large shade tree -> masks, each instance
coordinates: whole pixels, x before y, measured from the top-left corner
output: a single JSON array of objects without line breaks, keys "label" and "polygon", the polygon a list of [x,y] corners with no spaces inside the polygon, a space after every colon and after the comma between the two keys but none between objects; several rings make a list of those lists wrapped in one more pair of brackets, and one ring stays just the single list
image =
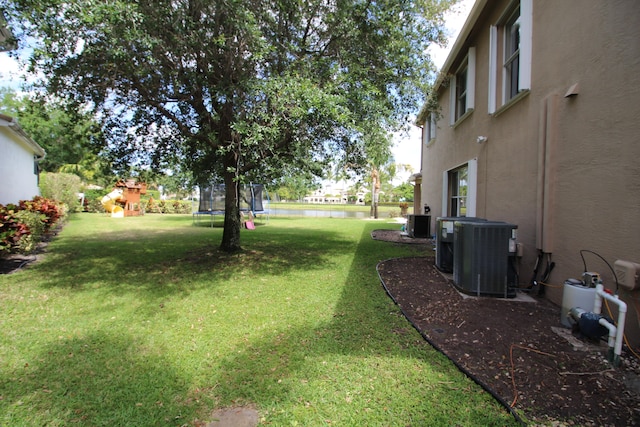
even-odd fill
[{"label": "large shade tree", "polygon": [[390,130],[400,125],[423,99],[432,69],[425,51],[430,43],[442,41],[442,15],[453,0],[17,0],[3,4],[11,27],[20,39],[29,35],[40,42],[31,55],[31,68],[45,76],[48,90],[79,105],[90,106],[103,121],[113,149],[124,163],[145,151],[148,162],[161,162],[166,155],[179,155],[200,181],[218,177],[226,184],[226,212],[221,249],[228,251],[240,250],[240,220],[238,204],[238,184],[247,179],[268,179],[305,170],[318,173],[336,156],[348,164],[364,165],[367,151],[362,125]]}]

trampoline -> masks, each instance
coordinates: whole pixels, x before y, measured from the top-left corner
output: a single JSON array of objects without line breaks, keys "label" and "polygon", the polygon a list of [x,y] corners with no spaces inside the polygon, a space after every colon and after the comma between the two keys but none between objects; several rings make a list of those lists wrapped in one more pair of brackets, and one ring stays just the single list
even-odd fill
[{"label": "trampoline", "polygon": [[[198,203],[198,208],[192,214],[194,224],[199,222],[203,218],[209,217],[211,227],[213,225],[216,215],[225,216],[225,184],[213,184],[200,187],[200,197]],[[265,216],[267,223],[269,219],[269,196],[264,184],[245,184],[240,186],[239,197],[239,206],[241,214],[251,212],[254,217]]]}]

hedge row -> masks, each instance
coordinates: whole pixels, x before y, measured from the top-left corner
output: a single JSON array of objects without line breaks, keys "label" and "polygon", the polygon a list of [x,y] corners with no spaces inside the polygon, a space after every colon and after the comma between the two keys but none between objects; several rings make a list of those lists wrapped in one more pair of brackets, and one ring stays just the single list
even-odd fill
[{"label": "hedge row", "polygon": [[[141,200],[143,213],[180,214],[188,214],[192,213],[192,201],[174,200],[156,200],[152,198]],[[101,202],[102,198],[90,197],[85,200],[84,209],[85,212],[100,213],[104,213],[105,210]]]},{"label": "hedge row", "polygon": [[12,204],[0,205],[0,256],[12,253],[28,253],[33,251],[45,235],[59,222],[66,217],[67,209],[66,204],[53,200],[37,196],[33,199],[20,201],[18,205]]}]

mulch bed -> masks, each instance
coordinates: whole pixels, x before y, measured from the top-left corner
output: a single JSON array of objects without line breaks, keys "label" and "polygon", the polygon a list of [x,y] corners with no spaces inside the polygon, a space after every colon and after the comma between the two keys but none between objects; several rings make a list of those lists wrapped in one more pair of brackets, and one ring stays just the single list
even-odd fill
[{"label": "mulch bed", "polygon": [[[560,320],[560,308],[542,297],[519,293],[516,299],[503,299],[484,297],[470,297],[457,292],[449,278],[434,267],[434,256],[393,259],[382,262],[377,267],[383,286],[417,330],[435,347],[446,355],[463,371],[496,397],[506,408],[510,408],[517,418],[533,424],[596,426],[640,426],[640,362],[625,349],[620,367],[615,368],[606,360],[607,343],[585,342],[572,335],[570,330],[562,327]],[[408,239],[396,230],[375,230],[371,238],[402,244]],[[423,244],[430,252],[434,243],[424,239],[413,244]]]}]

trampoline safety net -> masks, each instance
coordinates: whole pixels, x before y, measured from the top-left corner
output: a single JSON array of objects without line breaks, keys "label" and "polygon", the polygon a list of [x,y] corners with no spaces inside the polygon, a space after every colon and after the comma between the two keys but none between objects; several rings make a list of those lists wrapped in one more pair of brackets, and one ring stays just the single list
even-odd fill
[{"label": "trampoline safety net", "polygon": [[[268,204],[268,194],[263,184],[247,184],[241,186],[239,199],[241,211],[250,211],[255,214],[263,213],[266,211],[265,204]],[[224,213],[225,209],[225,184],[213,184],[215,185],[203,186],[200,187],[200,195],[198,213]]]}]

